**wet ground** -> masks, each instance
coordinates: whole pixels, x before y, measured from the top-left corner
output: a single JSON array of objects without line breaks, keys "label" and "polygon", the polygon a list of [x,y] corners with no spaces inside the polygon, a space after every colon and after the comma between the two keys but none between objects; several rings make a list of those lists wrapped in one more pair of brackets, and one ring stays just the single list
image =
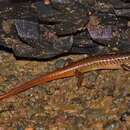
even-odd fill
[{"label": "wet ground", "polygon": [[[31,130],[43,130],[47,129],[54,130],[114,130],[126,130],[130,128],[130,73],[122,70],[103,70],[101,71],[97,71],[86,73],[84,74],[84,78],[81,86],[79,88],[77,85],[77,78],[75,77],[67,78],[54,81],[44,84],[28,90],[16,96],[11,97],[7,99],[0,101],[0,130],[6,130],[4,129],[15,130],[24,130],[22,129]],[[0,95],[7,91],[20,85],[40,75],[56,69],[63,66],[67,59],[70,58],[74,61],[82,58],[86,55],[80,56],[67,56],[58,58],[51,61],[39,61],[19,60],[15,58],[13,54],[0,50]]]}]

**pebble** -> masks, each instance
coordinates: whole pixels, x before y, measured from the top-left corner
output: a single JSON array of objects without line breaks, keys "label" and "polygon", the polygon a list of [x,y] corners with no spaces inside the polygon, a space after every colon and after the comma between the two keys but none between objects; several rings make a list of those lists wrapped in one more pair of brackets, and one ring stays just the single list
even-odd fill
[{"label": "pebble", "polygon": [[36,100],[35,97],[31,97],[29,100],[29,105],[34,108],[37,103],[36,104]]},{"label": "pebble", "polygon": [[126,117],[129,116],[130,116],[130,112],[125,112],[121,115],[120,120],[122,121],[126,121]]},{"label": "pebble", "polygon": [[81,102],[81,99],[76,97],[77,98],[74,98],[71,100],[73,104],[81,104],[82,100]]},{"label": "pebble", "polygon": [[64,59],[60,59],[55,62],[55,67],[58,68],[63,68],[65,66],[66,62]]},{"label": "pebble", "polygon": [[17,130],[23,130],[25,129],[21,126],[19,126],[18,125]]},{"label": "pebble", "polygon": [[44,130],[46,129],[42,127],[39,127],[35,128],[35,130]]},{"label": "pebble", "polygon": [[11,127],[13,125],[11,124],[13,123],[10,122],[6,123],[7,128],[8,127]]},{"label": "pebble", "polygon": [[17,80],[17,77],[13,74],[11,74],[7,76],[7,79],[10,80]]},{"label": "pebble", "polygon": [[115,104],[117,104],[117,103],[125,101],[125,97],[121,95],[120,95],[116,97],[115,96],[115,100],[114,98],[112,102]]},{"label": "pebble", "polygon": [[121,126],[119,122],[120,121],[111,121],[105,124],[107,125],[104,126],[104,130],[112,130],[119,129]]},{"label": "pebble", "polygon": [[70,120],[76,120],[78,118],[75,116],[68,116],[67,119]]},{"label": "pebble", "polygon": [[89,120],[91,120],[103,117],[106,115],[104,111],[100,109],[86,109],[82,111],[82,113],[86,113],[85,114]]}]

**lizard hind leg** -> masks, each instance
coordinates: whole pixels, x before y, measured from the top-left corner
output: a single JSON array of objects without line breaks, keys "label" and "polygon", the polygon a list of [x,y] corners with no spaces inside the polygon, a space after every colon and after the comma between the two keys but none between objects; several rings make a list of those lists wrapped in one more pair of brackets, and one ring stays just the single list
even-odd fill
[{"label": "lizard hind leg", "polygon": [[77,80],[77,86],[79,89],[82,85],[82,84],[84,78],[84,74],[78,70],[76,70],[75,73]]},{"label": "lizard hind leg", "polygon": [[122,64],[121,66],[123,70],[128,71],[130,71],[130,66],[125,64]]}]

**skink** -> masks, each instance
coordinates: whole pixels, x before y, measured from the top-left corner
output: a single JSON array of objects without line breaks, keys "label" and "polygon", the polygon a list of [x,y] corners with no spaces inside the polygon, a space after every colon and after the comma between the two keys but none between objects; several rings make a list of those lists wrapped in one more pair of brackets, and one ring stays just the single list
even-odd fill
[{"label": "skink", "polygon": [[70,77],[76,75],[76,71],[78,71],[82,73],[91,71],[95,70],[104,69],[120,69],[125,68],[123,69],[128,69],[129,66],[130,68],[130,54],[118,54],[114,55],[110,55],[94,56],[88,57],[84,59],[74,62],[69,65],[65,66],[64,68],[53,71],[48,73],[44,75],[27,82],[25,84],[18,86],[20,87],[15,88],[4,94],[0,96],[0,100],[7,98],[11,96],[16,95],[19,93],[24,91],[30,88],[34,87],[43,83],[49,82],[50,81],[67,77]]}]

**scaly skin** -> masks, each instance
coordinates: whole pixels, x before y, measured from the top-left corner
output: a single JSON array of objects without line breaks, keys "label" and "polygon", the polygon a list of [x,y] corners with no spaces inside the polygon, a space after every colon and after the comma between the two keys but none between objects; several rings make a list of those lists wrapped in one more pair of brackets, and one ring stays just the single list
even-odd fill
[{"label": "scaly skin", "polygon": [[95,70],[106,69],[122,69],[124,65],[125,71],[127,68],[127,64],[129,69],[130,65],[130,54],[122,54],[118,55],[118,54],[116,55],[108,55],[96,56],[88,57],[84,59],[71,63],[73,64],[68,65],[61,69],[50,72],[45,75],[39,77],[25,83],[25,84],[18,86],[20,87],[15,88],[4,94],[0,96],[0,100],[7,98],[11,96],[16,95],[19,93],[24,91],[30,88],[35,87],[38,85],[54,80],[63,78],[68,77],[70,77],[76,75],[76,71],[78,71],[82,73],[91,71]]}]

